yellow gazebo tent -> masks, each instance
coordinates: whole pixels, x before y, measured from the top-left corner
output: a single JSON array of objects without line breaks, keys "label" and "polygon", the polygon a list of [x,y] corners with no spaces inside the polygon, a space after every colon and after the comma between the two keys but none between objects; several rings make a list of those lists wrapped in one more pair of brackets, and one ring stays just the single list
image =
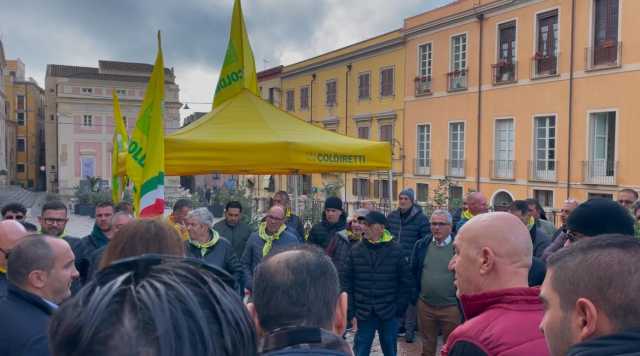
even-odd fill
[{"label": "yellow gazebo tent", "polygon": [[211,172],[241,174],[299,174],[333,172],[389,170],[391,166],[391,148],[389,143],[372,141],[353,138],[321,129],[277,108],[245,89],[241,92],[195,122],[165,137],[165,171],[168,176],[206,174]]}]

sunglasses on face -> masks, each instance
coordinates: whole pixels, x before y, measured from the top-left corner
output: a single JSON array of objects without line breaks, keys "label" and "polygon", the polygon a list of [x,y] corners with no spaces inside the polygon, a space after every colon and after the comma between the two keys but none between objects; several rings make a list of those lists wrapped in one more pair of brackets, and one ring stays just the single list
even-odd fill
[{"label": "sunglasses on face", "polygon": [[5,218],[3,219],[8,220],[22,220],[24,219],[24,215],[19,214],[13,215],[9,214],[3,217]]}]

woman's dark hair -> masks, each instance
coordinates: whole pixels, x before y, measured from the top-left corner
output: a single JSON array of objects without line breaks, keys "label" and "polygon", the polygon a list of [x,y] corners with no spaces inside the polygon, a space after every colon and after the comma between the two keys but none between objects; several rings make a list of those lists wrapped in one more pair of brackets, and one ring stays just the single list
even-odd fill
[{"label": "woman's dark hair", "polygon": [[64,303],[53,316],[49,329],[50,348],[54,356],[74,356],[78,355],[113,356],[145,355],[162,356],[185,355],[250,356],[258,354],[255,327],[242,301],[234,289],[225,282],[226,274],[199,261],[174,257],[154,255],[146,255],[116,262],[103,270],[73,298]]},{"label": "woman's dark hair", "polygon": [[102,269],[108,266],[115,261],[129,257],[139,256],[145,254],[154,253],[168,255],[181,256],[185,256],[184,246],[184,242],[173,227],[161,221],[152,219],[145,219],[132,222],[122,227],[113,237],[108,245],[98,267]]}]

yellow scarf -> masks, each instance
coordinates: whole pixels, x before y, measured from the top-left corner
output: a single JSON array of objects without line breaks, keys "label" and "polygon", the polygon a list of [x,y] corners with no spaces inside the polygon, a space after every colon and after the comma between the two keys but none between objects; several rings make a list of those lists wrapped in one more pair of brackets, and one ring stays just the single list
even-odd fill
[{"label": "yellow scarf", "polygon": [[373,244],[385,243],[390,241],[394,238],[393,237],[389,231],[385,229],[382,236],[379,240],[374,242],[374,241],[369,240],[370,243]]},{"label": "yellow scarf", "polygon": [[534,217],[530,217],[527,225],[528,230],[532,230],[530,229],[535,225],[535,221]]},{"label": "yellow scarf", "polygon": [[220,237],[219,233],[213,229],[210,228],[210,232],[212,237],[208,242],[204,243],[202,243],[189,239],[189,243],[199,249],[200,249],[201,256],[204,257],[209,249],[210,248],[214,246],[219,241]]},{"label": "yellow scarf", "polygon": [[282,225],[276,233],[270,236],[266,231],[266,227],[267,223],[263,221],[259,226],[258,232],[261,239],[265,241],[262,252],[264,257],[268,255],[272,247],[274,241],[278,240],[283,231],[286,229],[286,225],[282,223]]},{"label": "yellow scarf", "polygon": [[473,217],[475,216],[467,209],[462,212],[462,218],[468,221],[469,220]]},{"label": "yellow scarf", "polygon": [[1,267],[0,268],[0,273],[6,274],[6,269]]}]

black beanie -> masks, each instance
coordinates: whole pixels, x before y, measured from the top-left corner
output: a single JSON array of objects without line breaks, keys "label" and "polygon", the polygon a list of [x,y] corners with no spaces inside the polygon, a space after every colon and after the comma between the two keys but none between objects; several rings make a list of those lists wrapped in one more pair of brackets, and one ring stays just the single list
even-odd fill
[{"label": "black beanie", "polygon": [[342,210],[342,201],[340,198],[332,196],[326,199],[324,206],[325,209],[333,209]]},{"label": "black beanie", "polygon": [[635,222],[628,210],[613,200],[601,198],[593,198],[579,205],[569,216],[567,220],[567,229],[580,233],[590,237],[605,234],[621,234],[633,236],[635,232],[634,227]]}]

